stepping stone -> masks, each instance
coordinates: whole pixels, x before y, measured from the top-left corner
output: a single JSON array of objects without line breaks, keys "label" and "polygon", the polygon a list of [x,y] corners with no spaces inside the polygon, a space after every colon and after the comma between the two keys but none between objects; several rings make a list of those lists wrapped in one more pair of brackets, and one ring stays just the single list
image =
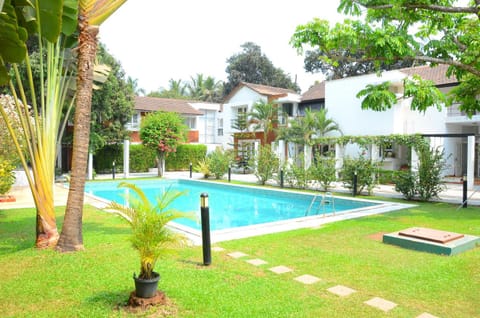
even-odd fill
[{"label": "stepping stone", "polygon": [[292,270],[294,269],[289,268],[285,266],[281,265],[282,266],[278,266],[270,268],[269,270],[277,274],[281,274],[294,271]]},{"label": "stepping stone", "polygon": [[439,318],[436,316],[432,315],[428,313],[422,313],[422,314],[416,317],[417,318]]},{"label": "stepping stone", "polygon": [[267,264],[267,262],[263,260],[259,259],[250,259],[252,260],[247,260],[246,262],[251,264],[255,266],[258,266],[262,265]]},{"label": "stepping stone", "polygon": [[235,259],[240,258],[245,256],[249,256],[248,255],[242,252],[236,251],[238,252],[233,252],[228,254],[228,256],[229,256],[233,258],[237,258]]},{"label": "stepping stone", "polygon": [[357,291],[345,286],[339,285],[332,287],[326,290],[338,296],[343,297],[348,296],[353,293]]},{"label": "stepping stone", "polygon": [[221,247],[215,246],[216,247],[212,247],[212,250],[216,252],[220,252],[225,251],[225,249]]},{"label": "stepping stone", "polygon": [[392,309],[398,305],[392,302],[378,297],[375,297],[363,303],[386,312],[390,311]]},{"label": "stepping stone", "polygon": [[304,284],[313,284],[318,282],[319,280],[320,282],[320,278],[310,275],[306,274],[295,278],[293,279]]}]

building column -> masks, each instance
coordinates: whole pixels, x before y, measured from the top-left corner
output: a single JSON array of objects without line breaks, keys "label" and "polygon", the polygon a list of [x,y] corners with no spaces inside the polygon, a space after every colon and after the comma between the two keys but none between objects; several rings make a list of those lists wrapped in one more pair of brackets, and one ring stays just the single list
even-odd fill
[{"label": "building column", "polygon": [[468,136],[467,155],[467,187],[469,190],[473,190],[474,186],[474,172],[475,166],[474,168],[475,158],[475,136]]},{"label": "building column", "polygon": [[310,168],[312,161],[312,146],[305,144],[304,147],[304,161],[305,165],[304,166],[305,170],[309,168]]},{"label": "building column", "polygon": [[343,167],[344,150],[344,146],[340,144],[335,144],[335,172],[337,180],[339,177],[339,172]]},{"label": "building column", "polygon": [[285,162],[285,141],[283,140],[279,140],[278,143],[277,155],[278,155],[280,163],[280,167],[281,165],[282,167]]},{"label": "building column", "polygon": [[93,154],[90,152],[89,151],[88,158],[88,180],[93,180]]},{"label": "building column", "polygon": [[419,159],[418,155],[415,149],[412,146],[411,151],[411,164],[410,162],[411,170],[412,172],[416,172],[418,171]]},{"label": "building column", "polygon": [[130,141],[127,139],[124,140],[123,155],[123,163],[124,177],[125,179],[129,177],[129,153]]},{"label": "building column", "polygon": [[371,162],[375,162],[379,161],[379,146],[375,144],[371,144],[370,149],[370,159],[373,161]]}]

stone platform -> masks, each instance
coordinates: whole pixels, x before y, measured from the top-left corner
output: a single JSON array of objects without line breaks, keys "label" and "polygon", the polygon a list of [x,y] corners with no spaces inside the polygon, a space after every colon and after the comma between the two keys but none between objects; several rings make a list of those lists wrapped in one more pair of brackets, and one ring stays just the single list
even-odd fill
[{"label": "stone platform", "polygon": [[408,229],[383,235],[383,242],[414,250],[450,256],[458,254],[474,248],[480,245],[480,237],[475,236],[425,228],[410,228]]}]

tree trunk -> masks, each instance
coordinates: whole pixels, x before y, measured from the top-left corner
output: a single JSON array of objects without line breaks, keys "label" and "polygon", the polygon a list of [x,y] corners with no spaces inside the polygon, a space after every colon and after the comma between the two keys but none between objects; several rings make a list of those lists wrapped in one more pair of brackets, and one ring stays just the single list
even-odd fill
[{"label": "tree trunk", "polygon": [[77,97],[74,121],[74,130],[73,145],[71,177],[64,222],[59,240],[56,249],[63,252],[83,250],[82,221],[84,197],[84,189],[86,178],[90,129],[91,109],[93,78],[93,73],[97,43],[98,27],[90,26],[84,21],[82,13],[80,13],[79,22],[78,74],[77,77]]},{"label": "tree trunk", "polygon": [[157,154],[158,159],[157,161],[158,177],[162,177],[163,175],[165,164],[165,153],[160,151]]}]

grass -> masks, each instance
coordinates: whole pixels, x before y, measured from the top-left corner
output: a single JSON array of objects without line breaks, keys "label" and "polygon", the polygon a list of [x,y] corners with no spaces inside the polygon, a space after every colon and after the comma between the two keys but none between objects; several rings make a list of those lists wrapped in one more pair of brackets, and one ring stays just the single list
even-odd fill
[{"label": "grass", "polygon": [[[456,206],[442,203],[424,203],[407,210],[329,224],[319,228],[293,231],[220,243],[226,252],[213,252],[212,266],[202,267],[202,251],[200,247],[188,247],[162,259],[157,269],[161,275],[160,288],[168,295],[171,305],[139,316],[215,317],[415,317],[425,312],[441,317],[480,317],[480,247],[452,257],[412,251],[381,243],[375,236],[383,232],[391,232],[413,226],[422,226],[480,236],[480,211],[477,206],[455,211]],[[139,270],[138,257],[128,241],[129,227],[120,219],[86,205],[84,213],[84,237],[85,251],[62,255],[53,250],[34,250],[35,211],[31,209],[0,210],[0,305],[3,317],[127,317],[136,315],[125,311],[124,306],[133,287],[132,273]],[[386,314],[362,303],[372,297],[381,297],[397,303],[398,307]],[[355,289],[356,293],[344,298],[328,293],[325,289],[340,284]],[[314,285],[302,285],[292,278],[308,273],[322,279]],[[293,268],[295,272],[279,275],[272,273],[267,268],[283,265]],[[269,263],[256,268],[244,261],[253,258],[261,258]],[[240,259],[232,259],[225,254],[239,250],[250,256]],[[56,214],[61,215],[64,209],[59,208]]]}]

